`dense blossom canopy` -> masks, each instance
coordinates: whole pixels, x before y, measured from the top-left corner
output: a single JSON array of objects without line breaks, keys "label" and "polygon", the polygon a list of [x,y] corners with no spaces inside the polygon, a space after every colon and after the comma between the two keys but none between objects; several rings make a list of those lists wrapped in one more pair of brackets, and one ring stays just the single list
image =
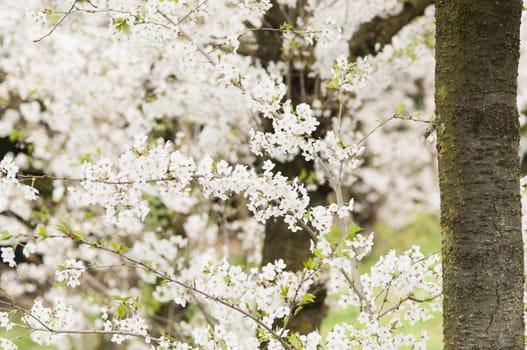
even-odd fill
[{"label": "dense blossom canopy", "polygon": [[[417,246],[399,255],[392,251],[380,257],[366,273],[358,268],[373,246],[374,234],[361,231],[354,222],[374,215],[396,227],[413,211],[438,209],[435,167],[433,100],[433,7],[403,28],[387,46],[378,46],[372,55],[350,59],[348,43],[363,23],[400,12],[404,3],[397,0],[275,1],[282,11],[296,20],[271,29],[263,16],[273,6],[271,0],[53,0],[39,1],[21,0],[0,5],[0,136],[18,145],[0,161],[0,225],[3,263],[0,327],[7,332],[15,326],[30,328],[35,343],[67,349],[91,334],[104,335],[104,340],[131,349],[257,349],[265,342],[269,349],[394,349],[406,346],[425,349],[427,337],[409,334],[404,326],[429,319],[440,307],[441,268],[437,254],[423,255]],[[289,271],[283,260],[261,265],[266,221],[284,219],[292,235],[309,232],[312,256],[301,271]],[[318,331],[298,335],[287,330],[288,320],[313,300],[310,288],[322,284],[328,289],[330,307],[356,307],[356,319],[336,325],[324,338]],[[258,57],[258,32],[280,32],[280,59],[267,61]],[[520,109],[527,108],[527,47],[524,37],[518,100]],[[299,98],[293,90],[295,72],[308,72],[310,88]],[[298,158],[313,167],[289,177],[278,168]],[[331,188],[329,205],[313,205],[309,197],[323,186]],[[16,349],[16,339],[0,338],[1,349]],[[172,318],[162,319],[163,311],[170,306]]]}]

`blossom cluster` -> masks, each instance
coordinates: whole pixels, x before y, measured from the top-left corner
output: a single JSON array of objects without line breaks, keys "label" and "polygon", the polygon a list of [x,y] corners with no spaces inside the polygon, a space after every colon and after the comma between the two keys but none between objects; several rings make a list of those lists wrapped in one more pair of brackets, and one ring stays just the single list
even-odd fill
[{"label": "blossom cluster", "polygon": [[25,185],[20,183],[17,178],[18,168],[14,161],[11,157],[4,157],[0,162],[0,196],[6,200],[10,197],[13,197],[17,195],[22,195],[23,198],[27,200],[35,200],[38,194],[38,190],[31,186]]}]

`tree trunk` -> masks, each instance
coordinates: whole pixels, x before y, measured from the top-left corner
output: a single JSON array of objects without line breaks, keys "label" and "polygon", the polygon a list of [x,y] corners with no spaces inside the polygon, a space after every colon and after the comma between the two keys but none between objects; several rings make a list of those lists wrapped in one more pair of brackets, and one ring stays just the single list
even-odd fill
[{"label": "tree trunk", "polygon": [[520,17],[522,9],[521,0],[500,1],[480,0],[438,0],[436,4],[436,112],[438,120],[438,146],[443,246],[444,340],[446,349],[524,349],[523,293],[524,275],[519,176],[519,124],[516,104]]},{"label": "tree trunk", "polygon": [[[288,224],[280,218],[276,220],[269,220],[266,225],[265,237],[262,258],[262,265],[272,262],[278,259],[283,259],[289,271],[302,271],[305,262],[312,256],[310,249],[310,243],[311,239],[308,233],[303,230],[294,233],[289,231]],[[327,291],[324,285],[316,284],[310,288],[309,292],[316,296],[313,303],[306,304],[303,309],[289,320],[287,327],[290,331],[302,334],[307,334],[320,328],[323,319],[327,313],[327,308],[325,304],[325,300]],[[300,173],[301,168],[308,168],[311,166],[302,157],[296,157],[294,161],[286,164],[277,164],[277,169],[287,176],[292,177]],[[320,186],[317,191],[310,193],[310,205],[327,205],[327,197],[330,192],[329,186]]]},{"label": "tree trunk", "polygon": [[[267,221],[262,256],[262,265],[282,258],[290,271],[299,271],[303,269],[303,264],[311,255],[309,248],[311,239],[308,233],[303,230],[295,233],[290,232],[286,223],[281,219]],[[325,304],[326,290],[324,286],[316,285],[310,291],[316,297],[314,302],[307,305],[297,314],[288,321],[287,328],[293,332],[305,334],[320,328],[322,320],[327,311]],[[258,47],[255,56],[259,58],[263,66],[267,66],[269,62],[281,60],[281,54],[282,40],[280,32],[263,30],[256,32]],[[289,9],[281,8],[276,1],[272,1],[273,7],[265,14],[263,23],[265,27],[278,29],[288,18],[294,23],[300,10],[304,5],[303,0],[297,0],[297,9]],[[302,157],[298,156],[293,161],[282,164],[278,163],[276,169],[286,176],[292,178],[298,175],[302,169],[312,170],[313,164],[305,161]],[[308,101],[302,100],[300,79],[293,78],[289,86],[293,105]],[[317,192],[310,193],[311,205],[326,205],[327,201],[328,188],[322,185]],[[292,68],[291,76],[296,77],[303,73],[306,83],[312,80],[308,75],[309,71],[298,71]]]}]

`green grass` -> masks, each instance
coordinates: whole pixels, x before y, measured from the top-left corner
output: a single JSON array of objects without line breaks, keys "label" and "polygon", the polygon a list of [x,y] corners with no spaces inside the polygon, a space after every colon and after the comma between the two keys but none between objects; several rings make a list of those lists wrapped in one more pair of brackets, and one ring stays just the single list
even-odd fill
[{"label": "green grass", "polygon": [[412,245],[417,245],[421,247],[421,251],[425,254],[429,254],[435,252],[439,252],[441,248],[440,223],[438,215],[431,213],[419,213],[413,215],[412,220],[406,225],[399,229],[395,230],[383,223],[378,224],[375,228],[375,233],[376,243],[373,254],[375,256],[394,248],[399,253],[409,249]]},{"label": "green grass", "polygon": [[[438,215],[429,213],[420,213],[414,215],[409,223],[405,226],[399,229],[394,229],[385,224],[379,224],[374,228],[375,236],[375,243],[374,248],[370,255],[362,261],[360,268],[362,273],[368,272],[373,264],[377,261],[379,257],[393,248],[397,253],[401,253],[416,245],[420,246],[424,255],[440,251],[441,247],[440,227]],[[430,339],[427,344],[427,349],[434,350],[438,350],[443,349],[442,338],[442,318],[440,313],[435,313],[433,319],[423,323],[418,323],[412,326],[408,326],[408,331],[417,336],[420,336],[422,331],[426,330]],[[321,332],[324,336],[338,323],[353,321],[358,316],[356,308],[347,308],[349,309],[331,310],[323,321],[321,328]]]}]

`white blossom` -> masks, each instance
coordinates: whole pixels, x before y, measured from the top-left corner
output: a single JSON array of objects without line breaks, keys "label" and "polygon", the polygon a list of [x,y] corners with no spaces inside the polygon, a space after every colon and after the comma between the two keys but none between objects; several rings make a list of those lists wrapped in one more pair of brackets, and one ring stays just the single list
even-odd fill
[{"label": "white blossom", "polygon": [[3,350],[16,350],[19,348],[13,342],[8,339],[4,338],[0,338],[0,348]]},{"label": "white blossom", "polygon": [[2,247],[1,249],[1,253],[2,261],[7,264],[11,267],[15,267],[17,265],[15,259],[15,253],[12,247]]},{"label": "white blossom", "polygon": [[104,330],[109,331],[114,331],[118,333],[112,334],[111,341],[117,344],[121,344],[126,340],[131,338],[131,335],[124,334],[120,334],[117,332],[130,333],[139,336],[146,337],[148,327],[144,319],[137,315],[135,315],[129,318],[119,319],[115,319],[111,321],[106,321],[104,325]]},{"label": "white blossom", "polygon": [[14,327],[14,323],[11,322],[9,313],[7,312],[0,312],[0,327],[4,328],[8,331],[12,329]]},{"label": "white blossom", "polygon": [[86,269],[82,261],[80,261],[73,259],[66,260],[64,265],[60,266],[56,273],[55,273],[57,281],[61,282],[62,281],[67,281],[67,285],[74,288],[80,285],[80,278],[83,272],[84,273]]}]

